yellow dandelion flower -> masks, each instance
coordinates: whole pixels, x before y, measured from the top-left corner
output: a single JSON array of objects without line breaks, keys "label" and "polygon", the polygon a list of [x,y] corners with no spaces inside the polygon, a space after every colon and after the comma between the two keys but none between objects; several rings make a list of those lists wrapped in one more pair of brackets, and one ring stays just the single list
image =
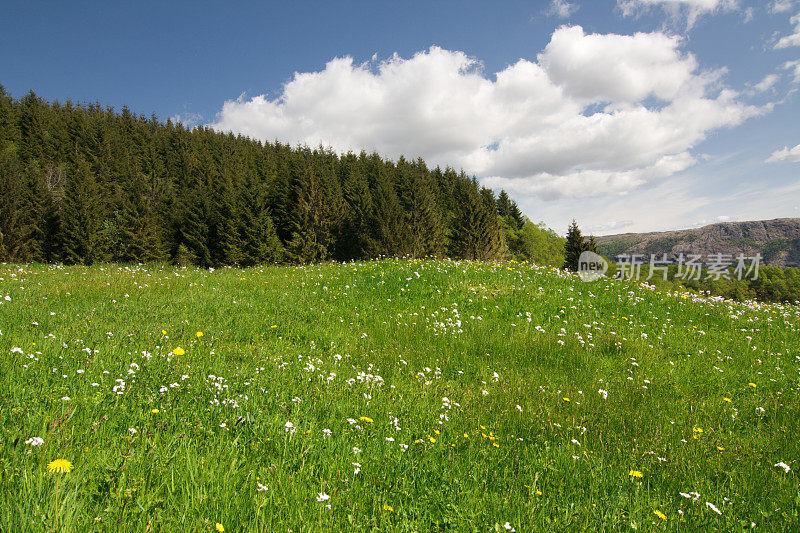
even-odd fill
[{"label": "yellow dandelion flower", "polygon": [[436,429],[434,429],[434,433],[437,435],[441,434],[440,433],[440,431]]},{"label": "yellow dandelion flower", "polygon": [[174,349],[172,353],[177,356],[181,356],[185,354],[185,350],[180,347],[178,347]]},{"label": "yellow dandelion flower", "polygon": [[654,510],[654,514],[661,519],[665,521],[667,520],[667,516],[662,512],[659,510]]},{"label": "yellow dandelion flower", "polygon": [[360,421],[368,423],[372,423],[373,421],[374,420],[370,418],[365,416],[361,416],[359,419]]},{"label": "yellow dandelion flower", "polygon": [[218,532],[223,533],[225,530],[224,526],[222,524],[218,523],[216,523],[215,526],[215,528]]},{"label": "yellow dandelion flower", "polygon": [[393,512],[394,510],[390,505],[386,504],[383,505],[383,510],[389,512]]},{"label": "yellow dandelion flower", "polygon": [[274,325],[270,326],[270,329],[274,329],[278,327],[277,325]]},{"label": "yellow dandelion flower", "polygon": [[464,438],[469,438],[468,434],[466,432],[463,434]]},{"label": "yellow dandelion flower", "polygon": [[751,383],[748,383],[749,386],[753,388],[756,388],[757,387],[755,383],[749,382]]},{"label": "yellow dandelion flower", "polygon": [[435,443],[436,441],[437,440],[433,437],[429,437],[429,439],[431,443]]},{"label": "yellow dandelion flower", "polygon": [[717,446],[717,449],[720,451],[724,451],[725,449],[725,448],[721,446]]},{"label": "yellow dandelion flower", "polygon": [[732,403],[732,399],[728,397],[724,397],[723,400],[724,401],[730,403]]},{"label": "yellow dandelion flower", "polygon": [[161,411],[159,409],[155,408],[151,410],[151,413],[153,414],[157,414]]},{"label": "yellow dandelion flower", "polygon": [[630,470],[629,475],[635,478],[641,478],[643,477],[643,473],[641,471],[635,470]]},{"label": "yellow dandelion flower", "polygon": [[492,443],[492,444],[494,447],[499,448],[499,444],[495,442]]},{"label": "yellow dandelion flower", "polygon": [[196,336],[199,338],[203,337],[203,332],[201,331],[197,331]]},{"label": "yellow dandelion flower", "polygon": [[163,330],[161,330],[162,335],[167,335],[167,334],[166,330],[161,329]]},{"label": "yellow dandelion flower", "polygon": [[542,491],[537,489],[535,492],[536,494],[537,495],[541,496],[543,494]]},{"label": "yellow dandelion flower", "polygon": [[569,397],[565,397],[564,396],[563,401],[568,402],[570,402],[570,398]]},{"label": "yellow dandelion flower", "polygon": [[65,459],[57,459],[47,464],[47,468],[48,472],[64,473],[68,473],[72,470],[73,466],[71,462]]}]

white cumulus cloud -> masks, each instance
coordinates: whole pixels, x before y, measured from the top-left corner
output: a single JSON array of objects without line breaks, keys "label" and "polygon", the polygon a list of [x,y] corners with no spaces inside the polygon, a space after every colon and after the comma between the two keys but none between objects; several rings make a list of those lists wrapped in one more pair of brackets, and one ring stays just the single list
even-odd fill
[{"label": "white cumulus cloud", "polygon": [[793,0],[775,0],[770,7],[770,11],[773,13],[781,13],[786,12],[792,9],[793,5]]},{"label": "white cumulus cloud", "polygon": [[790,21],[794,26],[794,33],[783,37],[775,44],[775,48],[778,49],[786,48],[794,46],[800,46],[800,13],[799,13],[791,17]]},{"label": "white cumulus cloud", "polygon": [[798,145],[792,148],[785,147],[772,153],[770,157],[765,162],[800,162],[800,143]]},{"label": "white cumulus cloud", "polygon": [[549,12],[552,15],[562,18],[566,18],[570,17],[573,13],[579,9],[579,6],[572,4],[566,0],[551,0]]},{"label": "white cumulus cloud", "polygon": [[659,32],[628,35],[586,34],[580,26],[558,28],[536,60],[521,59],[492,76],[486,76],[479,61],[461,52],[432,47],[407,59],[396,56],[383,61],[358,64],[350,57],[332,59],[321,72],[296,73],[277,97],[258,96],[226,101],[212,126],[218,130],[229,130],[263,140],[331,147],[338,152],[372,150],[389,157],[422,157],[431,165],[448,165],[478,175],[485,184],[545,198],[576,197],[625,192],[684,170],[694,164],[693,148],[716,129],[735,126],[761,111],[743,102],[737,93],[721,85],[720,72],[701,71],[694,56],[681,50],[682,40]]},{"label": "white cumulus cloud", "polygon": [[655,7],[660,7],[675,20],[685,17],[687,29],[691,29],[699,17],[703,15],[717,12],[734,11],[740,9],[738,0],[617,0],[617,4],[624,16],[631,16]]}]

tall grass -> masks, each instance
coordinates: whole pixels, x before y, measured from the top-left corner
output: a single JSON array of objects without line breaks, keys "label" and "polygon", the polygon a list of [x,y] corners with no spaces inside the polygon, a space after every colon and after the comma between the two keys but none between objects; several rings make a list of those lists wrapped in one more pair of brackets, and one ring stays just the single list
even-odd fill
[{"label": "tall grass", "polygon": [[[665,294],[647,286],[612,280],[585,283],[563,272],[526,265],[387,260],[378,262],[207,271],[159,266],[0,266],[0,415],[0,531],[214,531],[217,523],[227,531],[430,530],[671,529],[792,529],[800,524],[798,365],[800,358],[800,308]],[[46,464],[61,457],[75,465],[68,474],[47,473]]]}]

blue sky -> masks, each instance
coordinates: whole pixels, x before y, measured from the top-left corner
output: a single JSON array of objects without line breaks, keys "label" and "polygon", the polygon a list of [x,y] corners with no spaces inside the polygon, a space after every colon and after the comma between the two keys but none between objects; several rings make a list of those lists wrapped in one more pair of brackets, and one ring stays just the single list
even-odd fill
[{"label": "blue sky", "polygon": [[423,157],[432,164],[450,165],[479,176],[485,185],[507,188],[529,217],[563,232],[572,217],[594,234],[683,228],[718,221],[800,216],[800,0],[754,2],[726,0],[553,0],[544,2],[403,2],[115,3],[6,2],[0,22],[0,81],[16,98],[31,89],[46,99],[92,101],[193,124],[210,124],[267,140],[329,145],[338,150],[376,150],[387,156]]}]

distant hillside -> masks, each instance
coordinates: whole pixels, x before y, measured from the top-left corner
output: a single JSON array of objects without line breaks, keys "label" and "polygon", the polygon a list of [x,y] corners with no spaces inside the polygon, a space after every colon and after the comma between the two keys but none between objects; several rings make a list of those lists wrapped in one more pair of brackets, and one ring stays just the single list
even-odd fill
[{"label": "distant hillside", "polygon": [[642,254],[649,259],[650,253],[660,256],[665,253],[672,261],[680,254],[701,254],[705,259],[714,253],[730,254],[734,256],[742,253],[749,257],[759,253],[763,256],[763,265],[800,267],[800,218],[782,218],[763,221],[732,222],[718,223],[694,229],[646,233],[629,233],[596,237],[599,250],[608,257],[613,258],[621,254]]}]

